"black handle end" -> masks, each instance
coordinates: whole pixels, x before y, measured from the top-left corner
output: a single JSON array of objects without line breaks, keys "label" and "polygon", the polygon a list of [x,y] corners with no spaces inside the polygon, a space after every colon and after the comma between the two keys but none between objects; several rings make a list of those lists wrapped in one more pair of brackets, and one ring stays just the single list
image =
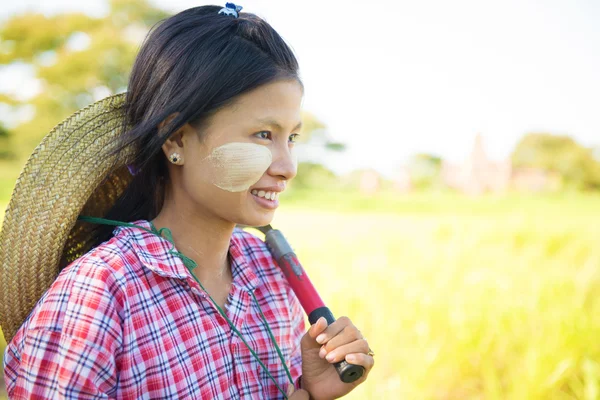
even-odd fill
[{"label": "black handle end", "polygon": [[359,365],[351,364],[344,360],[340,362],[334,364],[334,368],[335,367],[341,380],[346,383],[351,383],[359,379],[364,374],[365,368]]}]

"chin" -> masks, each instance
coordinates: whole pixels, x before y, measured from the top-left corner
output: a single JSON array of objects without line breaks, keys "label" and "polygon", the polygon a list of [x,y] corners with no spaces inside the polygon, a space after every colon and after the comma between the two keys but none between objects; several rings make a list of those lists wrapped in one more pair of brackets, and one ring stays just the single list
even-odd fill
[{"label": "chin", "polygon": [[271,223],[274,217],[274,212],[270,212],[262,215],[245,216],[238,221],[237,224],[244,225],[254,227],[258,227],[267,225]]}]

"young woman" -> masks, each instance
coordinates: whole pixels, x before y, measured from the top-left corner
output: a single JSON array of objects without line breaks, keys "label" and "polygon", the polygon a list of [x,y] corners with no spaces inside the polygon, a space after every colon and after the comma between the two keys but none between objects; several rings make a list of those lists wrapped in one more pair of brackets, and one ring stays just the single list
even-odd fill
[{"label": "young woman", "polygon": [[[38,251],[30,251],[25,259],[22,248],[46,241],[47,230],[69,236],[56,247],[63,268],[24,320],[10,319],[24,291],[14,290],[5,303],[3,329],[13,336],[5,352],[5,380],[10,398],[204,398],[209,399],[304,398],[331,399],[343,396],[365,380],[374,363],[367,341],[347,317],[328,325],[323,318],[306,331],[301,306],[263,242],[235,225],[262,226],[269,224],[278,205],[278,197],[298,171],[293,149],[301,125],[300,114],[303,90],[294,53],[265,21],[229,3],[226,7],[206,6],[188,9],[162,22],[145,40],[133,67],[123,107],[116,107],[118,98],[110,99],[113,110],[122,110],[123,127],[116,139],[109,140],[114,120],[106,102],[61,124],[35,152],[17,185],[22,187],[28,179],[38,179],[37,193],[60,193],[36,204],[54,206],[37,214],[38,238],[29,231],[18,233],[23,221],[18,199],[26,190],[15,189],[2,230],[3,288],[23,263],[31,263]],[[342,382],[331,364],[344,360],[365,367],[363,377],[351,384]],[[95,215],[104,218],[75,224],[68,216],[89,215],[100,200],[109,205]],[[17,262],[6,244],[11,240],[23,240]],[[74,244],[75,237],[86,229],[94,225],[91,236]],[[75,141],[73,132],[83,131],[87,132]],[[42,166],[34,163],[48,155],[47,161]],[[108,195],[107,187],[122,188]],[[78,257],[66,263],[69,253]],[[43,224],[49,214],[54,222]]]}]

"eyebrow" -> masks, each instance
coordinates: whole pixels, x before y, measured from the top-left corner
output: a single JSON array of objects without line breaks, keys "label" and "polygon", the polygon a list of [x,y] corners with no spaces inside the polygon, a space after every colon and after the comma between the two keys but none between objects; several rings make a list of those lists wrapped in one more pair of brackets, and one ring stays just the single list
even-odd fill
[{"label": "eyebrow", "polygon": [[[276,121],[272,119],[268,118],[264,118],[266,119],[261,119],[257,120],[258,123],[268,125],[282,131],[284,130],[282,126]],[[291,130],[297,130],[301,129],[302,125],[302,121],[301,121]]]}]

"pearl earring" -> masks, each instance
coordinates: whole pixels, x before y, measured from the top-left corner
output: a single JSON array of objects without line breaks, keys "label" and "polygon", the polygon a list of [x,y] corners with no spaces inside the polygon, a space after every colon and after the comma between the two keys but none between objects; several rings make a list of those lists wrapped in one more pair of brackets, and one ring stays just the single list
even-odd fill
[{"label": "pearl earring", "polygon": [[181,163],[183,158],[182,157],[180,154],[176,153],[172,153],[169,157],[169,159],[173,164],[177,164],[177,165]]}]

